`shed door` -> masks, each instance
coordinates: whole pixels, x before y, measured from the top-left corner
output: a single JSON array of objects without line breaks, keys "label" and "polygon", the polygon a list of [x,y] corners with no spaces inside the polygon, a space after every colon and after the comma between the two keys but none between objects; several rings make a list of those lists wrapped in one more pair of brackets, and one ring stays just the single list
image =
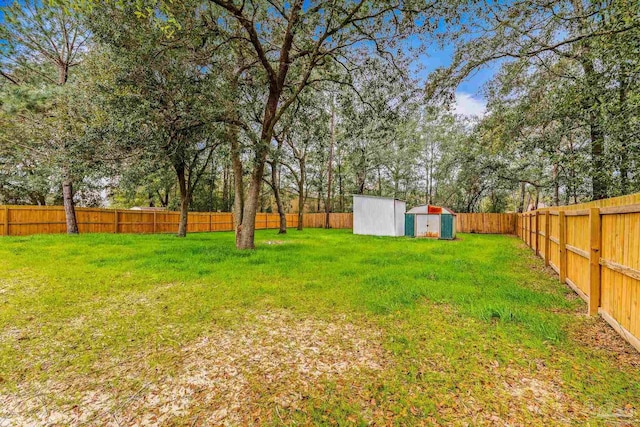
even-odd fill
[{"label": "shed door", "polygon": [[405,236],[414,237],[415,237],[415,219],[414,215],[409,214],[405,214]]},{"label": "shed door", "polygon": [[440,239],[453,239],[453,215],[449,215],[443,214],[441,217],[441,224]]},{"label": "shed door", "polygon": [[440,225],[440,219],[441,215],[427,215],[427,224],[426,237],[439,237]]},{"label": "shed door", "polygon": [[415,237],[439,237],[440,225],[440,215],[431,215],[418,214],[416,217],[416,222]]}]

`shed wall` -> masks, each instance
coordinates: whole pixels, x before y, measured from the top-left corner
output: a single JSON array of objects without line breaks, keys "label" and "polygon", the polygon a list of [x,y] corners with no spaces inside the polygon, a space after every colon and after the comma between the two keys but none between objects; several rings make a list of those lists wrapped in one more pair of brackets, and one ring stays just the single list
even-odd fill
[{"label": "shed wall", "polygon": [[406,204],[404,201],[396,200],[394,206],[395,212],[395,236],[404,236],[405,232],[405,220]]},{"label": "shed wall", "polygon": [[441,218],[441,222],[440,239],[455,239],[455,219],[453,215],[447,214],[442,214],[440,220]]},{"label": "shed wall", "polygon": [[384,236],[396,236],[396,220],[395,216],[396,206],[395,200],[390,198],[383,198],[360,196],[354,196],[353,203],[353,234]]}]

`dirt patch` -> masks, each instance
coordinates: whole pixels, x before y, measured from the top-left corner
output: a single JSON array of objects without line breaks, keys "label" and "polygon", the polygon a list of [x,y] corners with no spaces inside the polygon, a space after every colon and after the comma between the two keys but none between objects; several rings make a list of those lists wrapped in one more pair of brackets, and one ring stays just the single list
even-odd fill
[{"label": "dirt patch", "polygon": [[[348,381],[359,376],[376,375],[386,364],[380,342],[382,333],[370,327],[354,324],[341,317],[324,320],[313,318],[299,318],[284,310],[259,315],[250,314],[234,329],[216,329],[180,349],[171,374],[163,374],[147,381],[144,376],[152,368],[145,357],[128,359],[121,364],[106,360],[102,363],[114,367],[103,372],[104,378],[92,378],[95,387],[87,387],[89,379],[78,378],[76,385],[55,383],[22,385],[18,391],[0,393],[0,426],[57,424],[64,425],[191,425],[250,424],[273,419],[275,414],[297,410],[314,390],[329,381]],[[124,395],[113,388],[117,375],[123,379],[139,381],[140,386],[135,392]]]},{"label": "dirt patch", "polygon": [[542,419],[553,424],[570,424],[573,418],[586,415],[586,409],[578,402],[569,398],[563,392],[558,375],[540,366],[535,376],[526,376],[516,371],[506,372],[507,380],[502,384],[510,397],[509,402],[509,408],[510,416],[514,419],[523,419],[523,413],[538,420]]}]

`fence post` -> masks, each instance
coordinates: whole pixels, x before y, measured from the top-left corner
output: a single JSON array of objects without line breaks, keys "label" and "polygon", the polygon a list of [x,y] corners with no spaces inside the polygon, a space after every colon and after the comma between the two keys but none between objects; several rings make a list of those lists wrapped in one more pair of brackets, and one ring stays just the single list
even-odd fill
[{"label": "fence post", "polygon": [[153,216],[153,232],[154,234],[157,233],[157,213],[154,209]]},{"label": "fence post", "polygon": [[114,233],[118,233],[119,224],[118,215],[118,211],[116,208],[114,211]]},{"label": "fence post", "polygon": [[533,232],[533,216],[531,212],[528,217],[529,232],[528,233],[528,246],[533,249],[533,240],[532,236]]},{"label": "fence post", "polygon": [[4,234],[5,236],[9,236],[9,207],[5,205],[4,210]]},{"label": "fence post", "polygon": [[559,211],[559,255],[559,274],[561,283],[566,283],[567,262],[566,243],[566,220],[565,211]]},{"label": "fence post", "polygon": [[210,212],[209,215],[209,232],[212,232],[213,231],[212,224],[213,213]]},{"label": "fence post", "polygon": [[545,245],[544,256],[545,266],[549,267],[550,253],[550,215],[549,211],[545,211]]},{"label": "fence post", "polygon": [[536,221],[535,219],[536,227],[536,240],[535,238],[536,244],[536,256],[540,256],[540,220],[538,217],[538,211],[536,211]]},{"label": "fence post", "polygon": [[590,271],[589,275],[590,279],[589,310],[589,315],[596,315],[600,306],[601,292],[601,269],[600,265],[601,237],[601,217],[599,208],[591,208],[589,218],[590,246],[590,255],[589,259],[590,265]]}]

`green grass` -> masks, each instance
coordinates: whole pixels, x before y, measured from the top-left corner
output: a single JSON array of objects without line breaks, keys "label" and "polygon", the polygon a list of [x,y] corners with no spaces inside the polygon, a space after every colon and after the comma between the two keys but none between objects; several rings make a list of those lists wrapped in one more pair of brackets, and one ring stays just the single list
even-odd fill
[{"label": "green grass", "polygon": [[[182,240],[169,235],[125,235],[35,236],[0,239],[0,397],[52,382],[75,384],[84,377],[86,389],[105,386],[98,378],[108,378],[109,386],[123,396],[133,396],[142,379],[119,372],[117,363],[139,357],[156,379],[181,371],[180,349],[214,330],[241,328],[248,316],[277,311],[291,312],[297,319],[315,318],[331,323],[339,315],[349,322],[382,332],[374,341],[384,350],[385,365],[381,371],[356,375],[348,381],[335,377],[319,381],[298,407],[266,411],[260,422],[265,424],[394,422],[398,424],[481,423],[496,417],[506,423],[607,423],[613,420],[606,414],[637,411],[640,381],[637,359],[608,330],[613,347],[600,346],[590,334],[602,322],[584,317],[585,305],[543,268],[540,262],[514,237],[491,235],[460,235],[457,241],[355,236],[346,230],[307,230],[280,236],[269,230],[257,232],[257,251],[235,251],[232,233],[193,234]],[[267,396],[261,395],[255,405],[275,408]],[[59,405],[73,405],[73,397],[66,397]],[[184,423],[191,423],[190,414],[184,415]],[[542,407],[529,407],[534,400]]]}]

